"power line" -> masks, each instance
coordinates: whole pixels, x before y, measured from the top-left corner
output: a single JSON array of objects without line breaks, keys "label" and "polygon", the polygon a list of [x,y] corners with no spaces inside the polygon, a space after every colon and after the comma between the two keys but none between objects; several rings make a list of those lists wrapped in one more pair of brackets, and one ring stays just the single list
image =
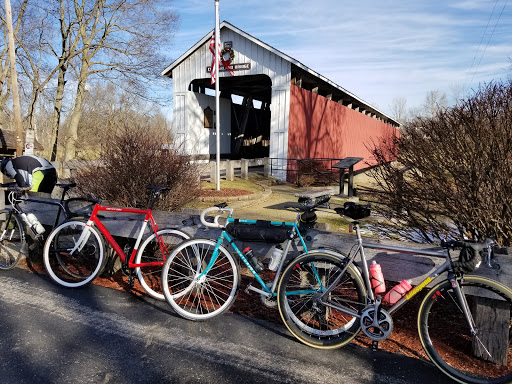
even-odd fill
[{"label": "power line", "polygon": [[[497,20],[487,42],[487,43],[484,49],[477,65],[472,75],[470,83],[472,83],[474,77],[479,67],[487,49],[493,36],[499,22],[506,6],[509,0],[505,0],[504,4],[499,15]],[[496,0],[495,6],[497,5],[496,4],[498,0]],[[494,13],[494,8],[493,11]]]},{"label": "power line", "polygon": [[486,26],[483,33],[480,41],[478,45],[477,49],[473,58],[473,60],[469,69],[471,71],[475,62],[477,56],[480,49],[488,28],[493,15],[497,4],[499,0],[496,0],[492,11],[490,15]]}]

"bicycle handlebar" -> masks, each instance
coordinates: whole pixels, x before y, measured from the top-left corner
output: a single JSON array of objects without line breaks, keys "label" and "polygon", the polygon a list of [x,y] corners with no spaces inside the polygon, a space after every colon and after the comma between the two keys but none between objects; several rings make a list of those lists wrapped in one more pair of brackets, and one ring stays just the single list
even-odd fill
[{"label": "bicycle handlebar", "polygon": [[[233,208],[222,208],[215,206],[214,207],[210,207],[203,210],[200,216],[201,223],[207,227],[216,228],[223,228],[224,226],[219,223],[218,220],[222,214],[223,214],[228,211],[230,216],[233,212]],[[215,215],[213,223],[209,222],[206,221],[205,216],[208,213],[213,211],[219,212]]]},{"label": "bicycle handlebar", "polygon": [[496,244],[496,240],[489,238],[488,238],[483,242],[478,242],[459,240],[441,241],[441,246],[444,248],[451,248],[472,247],[476,251],[480,251],[493,245]]},{"label": "bicycle handlebar", "polygon": [[486,265],[494,269],[495,267],[492,261],[493,255],[493,246],[497,244],[495,240],[490,238],[486,238],[485,241],[481,242],[465,241],[455,240],[445,241],[441,241],[441,246],[446,249],[453,248],[460,248],[469,247],[473,249],[477,253],[487,249],[487,253],[485,259]]},{"label": "bicycle handlebar", "polygon": [[0,186],[0,190],[15,192],[25,192],[29,191],[32,187],[20,187],[15,184],[10,183],[8,184],[1,184]]}]

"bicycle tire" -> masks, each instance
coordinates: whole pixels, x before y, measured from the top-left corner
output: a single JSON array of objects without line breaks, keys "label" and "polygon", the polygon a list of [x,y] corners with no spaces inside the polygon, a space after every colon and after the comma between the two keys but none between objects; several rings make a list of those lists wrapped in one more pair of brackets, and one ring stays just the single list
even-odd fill
[{"label": "bicycle tire", "polygon": [[166,247],[165,251],[161,249],[157,237],[154,233],[146,239],[138,250],[135,260],[136,264],[152,262],[162,262],[162,265],[137,267],[136,271],[139,282],[145,291],[153,298],[160,300],[165,300],[162,289],[161,279],[163,264],[168,255],[175,249],[177,245],[191,238],[185,233],[176,229],[163,229],[156,232],[162,239]]},{"label": "bicycle tire", "polygon": [[[428,357],[443,372],[454,380],[461,383],[512,383],[512,352],[510,346],[512,334],[511,321],[512,291],[498,282],[479,276],[466,276],[458,281],[476,322],[477,334],[472,337],[466,317],[462,312],[460,303],[456,298],[450,281],[446,280],[439,283],[430,290],[422,301],[418,314],[418,329],[421,343]],[[497,310],[504,314],[504,321],[499,325],[492,323],[499,316],[477,315],[474,310],[477,305],[481,308],[489,305],[491,299],[497,300],[493,305],[502,308]],[[491,337],[504,337],[508,344],[499,357],[499,349],[490,348],[485,329],[491,327]],[[496,363],[486,360],[490,358],[502,363]]]},{"label": "bicycle tire", "polygon": [[[280,279],[277,294],[278,306],[281,317],[288,330],[299,340],[305,344],[320,349],[328,349],[339,348],[350,342],[361,330],[359,317],[347,315],[332,307],[328,307],[316,300],[316,295],[321,291],[322,287],[328,287],[339,275],[346,262],[344,258],[321,252],[309,253],[295,259],[285,269]],[[359,313],[366,305],[366,290],[360,274],[353,266],[349,265],[340,281],[326,300],[335,305],[344,305]]]},{"label": "bicycle tire", "polygon": [[186,319],[198,321],[206,320],[219,315],[228,310],[235,299],[240,278],[238,266],[232,256],[223,246],[219,246],[219,254],[210,270],[199,279],[197,278],[207,267],[211,259],[214,249],[217,245],[216,241],[205,239],[191,239],[179,245],[165,262],[162,272],[162,278],[163,290],[165,298],[174,311]]},{"label": "bicycle tire", "polygon": [[59,226],[51,232],[46,241],[44,248],[43,258],[46,269],[51,279],[58,284],[70,288],[75,288],[83,286],[89,283],[101,272],[105,265],[104,248],[103,239],[96,229],[92,227],[88,227],[89,233],[87,240],[83,247],[72,254],[68,253],[73,249],[81,234],[86,227],[86,223],[82,221],[67,221]]},{"label": "bicycle tire", "polygon": [[22,222],[18,215],[6,209],[0,211],[0,270],[8,270],[12,269],[18,265],[22,258],[26,254],[27,248],[27,244],[25,236],[24,227]]}]

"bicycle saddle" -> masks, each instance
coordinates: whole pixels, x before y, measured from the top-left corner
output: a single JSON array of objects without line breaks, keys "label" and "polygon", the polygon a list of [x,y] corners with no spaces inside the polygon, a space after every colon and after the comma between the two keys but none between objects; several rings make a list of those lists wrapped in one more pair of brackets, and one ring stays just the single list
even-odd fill
[{"label": "bicycle saddle", "polygon": [[150,186],[146,186],[146,190],[147,189],[158,191],[167,191],[172,189],[170,187],[166,187]]}]

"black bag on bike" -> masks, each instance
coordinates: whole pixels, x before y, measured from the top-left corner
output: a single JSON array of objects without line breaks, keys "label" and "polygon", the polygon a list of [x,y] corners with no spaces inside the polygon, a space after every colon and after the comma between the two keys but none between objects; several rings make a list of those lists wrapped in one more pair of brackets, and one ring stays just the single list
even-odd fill
[{"label": "black bag on bike", "polygon": [[272,225],[270,221],[257,220],[255,224],[240,223],[237,221],[230,223],[226,227],[226,231],[235,238],[242,241],[252,241],[256,242],[259,241],[271,243],[281,243],[287,240],[290,233],[290,229],[283,225],[280,226],[276,225]]},{"label": "black bag on bike", "polygon": [[472,272],[481,264],[482,258],[479,252],[475,251],[475,249],[470,246],[466,246],[461,249],[458,260],[452,263],[455,270],[462,272]]},{"label": "black bag on bike", "polygon": [[371,212],[369,206],[367,206],[359,205],[353,202],[345,202],[344,207],[344,215],[354,220],[357,220],[365,218],[370,216]]}]

